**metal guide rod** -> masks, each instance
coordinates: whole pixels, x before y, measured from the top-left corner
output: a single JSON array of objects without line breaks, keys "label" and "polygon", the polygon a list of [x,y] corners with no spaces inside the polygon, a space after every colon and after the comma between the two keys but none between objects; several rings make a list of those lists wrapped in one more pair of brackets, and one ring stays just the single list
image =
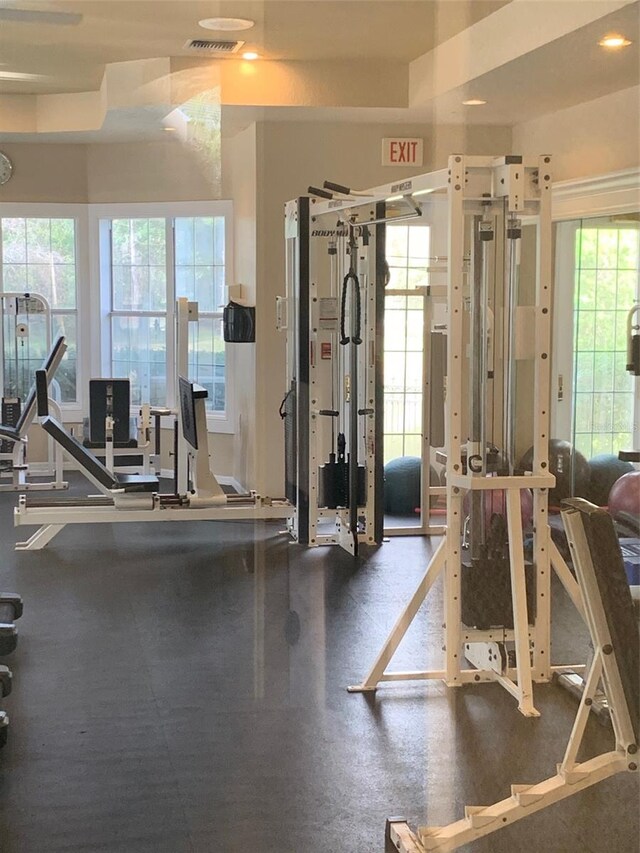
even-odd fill
[{"label": "metal guide rod", "polygon": [[[477,215],[471,220],[472,230],[472,256],[471,325],[471,384],[470,413],[471,433],[467,456],[467,464],[470,472],[477,475],[483,475],[485,471],[486,444],[483,445],[485,410],[484,356],[485,342],[483,338],[483,303],[484,245],[481,241],[480,230],[481,216]],[[474,491],[471,496],[471,555],[473,560],[479,558],[485,541],[484,507],[485,498],[482,491]]]},{"label": "metal guide rod", "polygon": [[350,308],[350,323],[351,327],[350,344],[350,387],[348,472],[349,476],[349,527],[354,539],[354,547],[357,554],[358,538],[358,441],[359,437],[358,422],[358,396],[359,392],[358,371],[358,348],[360,340],[360,285],[357,273],[358,247],[354,226],[349,227],[349,274],[352,278],[352,284]]},{"label": "metal guide rod", "polygon": [[[519,252],[520,244],[515,235],[517,229],[509,227],[510,222],[507,226],[507,239],[506,243],[507,261],[505,266],[504,309],[505,324],[504,377],[504,424],[505,450],[508,461],[510,475],[514,475],[515,457],[515,418],[516,392],[515,335],[515,319],[518,295]],[[505,213],[507,218],[506,204],[505,200]]]}]

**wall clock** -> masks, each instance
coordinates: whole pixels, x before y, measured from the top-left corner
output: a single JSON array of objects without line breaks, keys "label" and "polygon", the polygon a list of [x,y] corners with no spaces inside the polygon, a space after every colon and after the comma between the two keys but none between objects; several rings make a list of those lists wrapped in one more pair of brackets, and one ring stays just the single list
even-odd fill
[{"label": "wall clock", "polygon": [[8,182],[12,175],[13,167],[12,163],[8,156],[2,152],[0,152],[0,186]]}]

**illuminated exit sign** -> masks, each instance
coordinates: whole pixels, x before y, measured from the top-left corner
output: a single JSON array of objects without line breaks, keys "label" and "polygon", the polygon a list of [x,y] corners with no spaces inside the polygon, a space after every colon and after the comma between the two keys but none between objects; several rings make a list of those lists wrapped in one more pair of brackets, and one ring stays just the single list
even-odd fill
[{"label": "illuminated exit sign", "polygon": [[419,138],[383,138],[382,143],[382,165],[400,165],[423,166],[423,139]]}]

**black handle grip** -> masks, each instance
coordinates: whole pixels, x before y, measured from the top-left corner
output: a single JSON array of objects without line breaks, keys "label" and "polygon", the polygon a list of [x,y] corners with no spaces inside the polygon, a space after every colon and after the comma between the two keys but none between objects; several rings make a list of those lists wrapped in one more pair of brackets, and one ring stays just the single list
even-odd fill
[{"label": "black handle grip", "polygon": [[351,192],[350,188],[328,181],[324,181],[323,185],[325,189],[330,190],[333,192],[337,192],[342,194],[349,195]]},{"label": "black handle grip", "polygon": [[332,193],[326,191],[309,185],[308,189],[308,193],[322,198],[330,200],[333,199]]}]

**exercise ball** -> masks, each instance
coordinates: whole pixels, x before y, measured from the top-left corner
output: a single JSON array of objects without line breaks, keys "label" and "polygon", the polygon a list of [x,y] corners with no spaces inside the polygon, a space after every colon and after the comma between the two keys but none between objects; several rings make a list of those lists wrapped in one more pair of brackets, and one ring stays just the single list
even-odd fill
[{"label": "exercise ball", "polygon": [[[589,464],[583,454],[573,448],[569,441],[552,438],[549,442],[549,470],[556,478],[556,486],[549,491],[549,505],[554,506],[559,506],[562,500],[573,496],[588,497],[590,474]],[[519,467],[523,470],[532,470],[533,460],[533,447],[531,447],[520,460]],[[573,474],[575,487],[572,496],[572,462],[575,470]]]},{"label": "exercise ball", "polygon": [[635,470],[625,474],[616,481],[612,487],[608,497],[608,509],[612,516],[623,521],[635,521],[640,527],[640,471]]},{"label": "exercise ball", "polygon": [[609,454],[599,454],[589,460],[590,478],[589,490],[587,497],[592,503],[602,506],[607,504],[610,491],[615,482],[625,474],[634,471],[633,465],[629,462],[618,459],[617,455]]},{"label": "exercise ball", "polygon": [[[507,519],[507,504],[505,490],[485,490],[484,515],[485,513],[485,529],[489,530],[491,519],[494,515],[500,515]],[[533,517],[533,494],[528,488],[520,491],[521,520],[523,529],[525,531],[531,528]],[[471,502],[471,490],[464,495],[463,508],[465,515],[470,514]]]},{"label": "exercise ball", "polygon": [[[384,480],[385,512],[397,515],[413,515],[421,506],[421,473],[422,461],[419,457],[409,456],[403,456],[390,461],[384,467]],[[434,467],[430,465],[430,485],[439,485],[440,479],[438,474]]]}]

